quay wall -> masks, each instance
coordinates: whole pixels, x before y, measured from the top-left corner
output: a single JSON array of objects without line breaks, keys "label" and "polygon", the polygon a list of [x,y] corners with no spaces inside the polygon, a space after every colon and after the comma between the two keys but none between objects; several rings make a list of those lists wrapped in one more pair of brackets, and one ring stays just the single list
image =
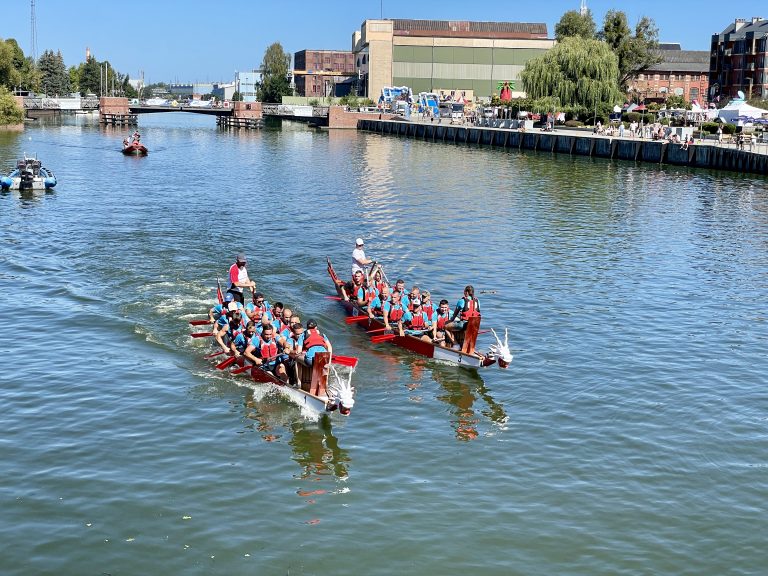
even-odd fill
[{"label": "quay wall", "polygon": [[328,116],[328,129],[354,129],[358,128],[358,121],[373,118],[378,119],[380,118],[388,120],[397,117],[390,114],[351,112],[346,111],[344,107],[340,106],[330,106]]},{"label": "quay wall", "polygon": [[397,135],[432,142],[446,142],[505,148],[512,148],[575,155],[714,169],[768,175],[768,155],[720,146],[692,144],[685,150],[681,145],[658,141],[630,140],[569,133],[547,133],[539,131],[520,132],[516,130],[444,124],[411,123],[400,120],[379,119],[368,114],[357,120],[357,129],[380,134]]}]

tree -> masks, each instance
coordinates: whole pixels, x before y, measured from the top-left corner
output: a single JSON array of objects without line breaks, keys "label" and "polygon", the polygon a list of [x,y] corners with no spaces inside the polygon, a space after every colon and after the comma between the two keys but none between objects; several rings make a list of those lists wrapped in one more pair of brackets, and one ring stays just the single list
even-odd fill
[{"label": "tree", "polygon": [[17,103],[6,87],[0,85],[0,125],[11,124],[21,124],[24,120],[24,111]]},{"label": "tree", "polygon": [[605,16],[603,29],[598,36],[607,43],[618,57],[619,79],[620,89],[625,90],[630,79],[653,65],[663,61],[658,52],[658,29],[653,20],[647,17],[642,17],[637,24],[633,35],[627,22],[627,18],[624,12],[609,9]]},{"label": "tree", "polygon": [[290,64],[291,56],[283,50],[282,46],[279,42],[275,42],[266,49],[262,64],[262,82],[258,91],[258,99],[263,102],[273,102],[278,103],[282,101],[282,95],[291,95],[291,91],[288,80],[288,71]]},{"label": "tree", "polygon": [[0,85],[10,88],[21,88],[29,90],[38,90],[40,77],[31,58],[26,57],[21,49],[15,39],[8,39],[4,41],[0,40]]},{"label": "tree", "polygon": [[541,56],[527,62],[521,76],[528,97],[534,99],[549,97],[556,97],[562,106],[578,106],[588,109],[593,109],[597,103],[604,102],[612,105],[624,99],[618,89],[618,62],[616,56],[605,42],[576,36],[566,38]]},{"label": "tree", "polygon": [[78,69],[79,87],[81,95],[89,93],[100,95],[100,91],[102,79],[102,73],[101,64],[91,55],[86,62],[80,64]]},{"label": "tree", "polygon": [[578,11],[572,10],[564,13],[560,20],[555,26],[555,39],[559,42],[568,37],[577,36],[586,39],[591,39],[595,38],[596,32],[596,25],[592,16],[591,10],[587,10],[584,16]]},{"label": "tree", "polygon": [[71,92],[69,75],[65,66],[61,51],[55,54],[50,50],[46,50],[41,56],[38,62],[38,68],[41,75],[41,88],[44,93],[50,95],[67,95]]}]

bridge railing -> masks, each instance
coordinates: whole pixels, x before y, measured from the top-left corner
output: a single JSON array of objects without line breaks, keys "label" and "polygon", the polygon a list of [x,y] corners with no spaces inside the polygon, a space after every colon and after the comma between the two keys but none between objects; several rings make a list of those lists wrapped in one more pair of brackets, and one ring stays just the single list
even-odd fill
[{"label": "bridge railing", "polygon": [[24,97],[24,109],[60,109],[59,102],[52,98],[42,97]]}]

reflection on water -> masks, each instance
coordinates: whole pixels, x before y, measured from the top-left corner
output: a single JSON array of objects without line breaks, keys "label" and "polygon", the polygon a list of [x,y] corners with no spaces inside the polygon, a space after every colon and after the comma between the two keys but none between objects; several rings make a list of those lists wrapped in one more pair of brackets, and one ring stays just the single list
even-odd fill
[{"label": "reflection on water", "polygon": [[[502,426],[507,422],[508,417],[502,405],[495,401],[480,375],[474,371],[458,370],[451,367],[437,366],[432,369],[433,378],[444,390],[444,394],[440,394],[436,397],[452,407],[455,419],[451,422],[458,440],[469,441],[478,437],[478,424],[485,418],[495,425]],[[479,408],[474,406],[478,400],[482,400],[486,406]]]}]

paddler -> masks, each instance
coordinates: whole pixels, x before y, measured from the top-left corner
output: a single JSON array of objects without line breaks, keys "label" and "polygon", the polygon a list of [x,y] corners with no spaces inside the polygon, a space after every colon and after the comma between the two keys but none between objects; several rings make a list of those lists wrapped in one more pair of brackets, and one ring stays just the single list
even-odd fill
[{"label": "paddler", "polygon": [[445,325],[450,321],[450,310],[448,300],[442,299],[440,302],[435,314],[435,320],[433,324],[433,342],[443,347],[451,347],[454,343],[454,338],[452,333],[445,329]]},{"label": "paddler", "polygon": [[262,335],[254,334],[244,352],[244,356],[254,364],[262,368],[271,372],[276,376],[285,381],[289,381],[282,357],[282,348],[278,342],[274,337],[274,329],[270,323],[263,327]]},{"label": "paddler", "polygon": [[247,260],[244,254],[241,253],[236,256],[236,262],[230,267],[228,275],[229,283],[227,292],[232,294],[236,301],[242,304],[244,303],[244,288],[248,288],[253,292],[256,286],[255,282],[249,279],[247,269]]},{"label": "paddler", "polygon": [[306,364],[311,366],[315,353],[327,351],[332,354],[332,347],[327,337],[319,331],[315,320],[308,320],[306,329],[300,337],[299,342],[301,356]]},{"label": "paddler", "polygon": [[463,297],[457,303],[450,322],[445,325],[445,329],[455,333],[463,331],[466,326],[466,321],[471,317],[481,315],[480,310],[480,305],[478,300],[474,294],[474,289],[472,285],[467,285],[464,290]]},{"label": "paddler", "polygon": [[420,299],[415,299],[410,300],[412,309],[405,312],[401,320],[398,324],[398,330],[401,336],[407,333],[409,335],[419,337],[424,341],[431,342],[430,336],[426,333],[432,333],[432,325],[427,315],[422,309],[422,304]]}]

